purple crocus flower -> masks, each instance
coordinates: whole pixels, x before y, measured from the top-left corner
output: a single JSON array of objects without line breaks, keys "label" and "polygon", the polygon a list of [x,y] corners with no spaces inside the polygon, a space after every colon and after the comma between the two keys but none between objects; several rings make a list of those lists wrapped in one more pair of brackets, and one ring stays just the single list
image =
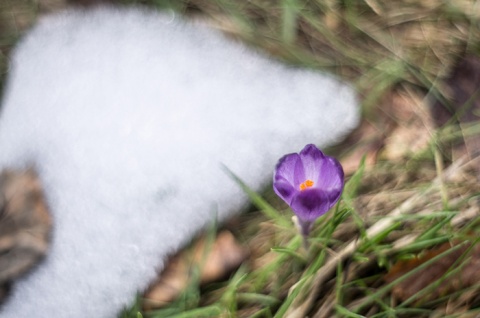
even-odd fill
[{"label": "purple crocus flower", "polygon": [[302,235],[307,238],[314,220],[327,212],[339,199],[344,186],[344,173],[341,165],[335,158],[324,155],[316,146],[308,143],[300,153],[296,153],[288,154],[281,158],[276,166],[273,181],[273,187],[276,194],[286,202],[297,216]]}]

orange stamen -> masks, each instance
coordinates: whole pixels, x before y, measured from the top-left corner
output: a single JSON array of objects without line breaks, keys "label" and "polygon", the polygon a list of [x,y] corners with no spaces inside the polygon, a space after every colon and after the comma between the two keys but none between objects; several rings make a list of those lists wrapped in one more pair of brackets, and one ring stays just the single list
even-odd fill
[{"label": "orange stamen", "polygon": [[313,186],[314,184],[314,182],[312,180],[308,179],[306,181],[300,184],[300,190],[302,191]]}]

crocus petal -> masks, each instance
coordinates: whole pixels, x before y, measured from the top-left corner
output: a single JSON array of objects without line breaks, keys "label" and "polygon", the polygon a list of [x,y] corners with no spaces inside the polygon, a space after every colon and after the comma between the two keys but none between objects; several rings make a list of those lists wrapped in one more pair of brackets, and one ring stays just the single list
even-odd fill
[{"label": "crocus petal", "polygon": [[303,163],[300,156],[299,155],[299,159],[298,159],[294,168],[294,184],[293,182],[294,187],[298,190],[300,189],[300,185],[306,180],[306,175]]},{"label": "crocus petal", "polygon": [[294,186],[287,180],[286,179],[279,176],[274,179],[273,187],[276,194],[289,205],[290,205],[294,195],[298,192]]},{"label": "crocus petal", "polygon": [[319,217],[328,211],[330,204],[324,192],[320,190],[316,189],[309,189],[297,193],[293,199],[291,205],[293,212],[301,219],[305,221],[312,221]]},{"label": "crocus petal", "polygon": [[322,166],[321,164],[325,158],[324,154],[313,144],[307,144],[299,154],[303,168],[304,174],[302,182],[306,179],[310,179],[316,183],[318,179],[321,172],[320,170]]},{"label": "crocus petal", "polygon": [[312,188],[299,192],[294,196],[290,205],[293,211],[301,220],[306,221],[312,221],[326,213],[337,201],[341,192],[342,191],[327,192],[320,189]]},{"label": "crocus petal", "polygon": [[336,159],[331,157],[325,156],[323,160],[319,165],[319,170],[318,168],[319,176],[316,182],[315,187],[323,189],[327,191],[332,191],[337,190],[341,192],[343,188],[344,184],[344,174],[343,169],[340,163]]},{"label": "crocus petal", "polygon": [[343,182],[342,180],[341,187],[333,188],[328,191],[326,191],[326,194],[329,199],[330,204],[330,208],[329,209],[335,205],[338,200],[339,200],[343,190]]},{"label": "crocus petal", "polygon": [[275,170],[274,179],[274,184],[278,180],[283,179],[290,183],[293,187],[295,184],[295,174],[297,162],[301,161],[299,154],[295,153],[285,155],[281,158],[276,166]]}]

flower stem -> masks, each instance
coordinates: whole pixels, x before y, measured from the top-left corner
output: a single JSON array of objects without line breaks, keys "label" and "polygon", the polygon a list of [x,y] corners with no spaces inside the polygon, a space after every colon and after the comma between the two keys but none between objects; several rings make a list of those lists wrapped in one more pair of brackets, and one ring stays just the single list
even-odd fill
[{"label": "flower stem", "polygon": [[298,221],[300,229],[299,229],[301,234],[303,237],[308,238],[313,226],[313,222],[311,221],[306,221],[299,218]]},{"label": "flower stem", "polygon": [[297,217],[294,217],[293,220],[298,230],[302,237],[303,241],[303,246],[307,252],[309,248],[309,245],[308,238],[313,226],[313,222],[311,221],[306,221],[301,219]]}]

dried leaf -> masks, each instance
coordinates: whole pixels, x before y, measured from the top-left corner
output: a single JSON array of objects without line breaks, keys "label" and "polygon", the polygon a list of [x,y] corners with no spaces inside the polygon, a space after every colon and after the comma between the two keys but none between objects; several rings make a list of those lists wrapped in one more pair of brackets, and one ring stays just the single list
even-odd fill
[{"label": "dried leaf", "polygon": [[52,224],[51,219],[43,195],[40,183],[32,169],[23,172],[5,171],[0,175],[0,296],[9,283],[26,272],[44,256],[49,245],[49,236]]},{"label": "dried leaf", "polygon": [[[459,266],[461,265],[456,263],[460,258],[471,246],[466,245],[443,257],[438,261],[430,265],[398,283],[392,290],[393,296],[400,301],[404,301],[444,276],[447,272],[454,264]],[[461,264],[462,268],[458,275],[453,275],[443,280],[438,287],[418,300],[417,303],[422,303],[459,290],[465,289],[477,283],[480,279],[480,245],[475,245],[465,263]],[[428,250],[418,257],[407,261],[399,261],[393,266],[384,278],[387,283],[393,282],[393,281],[423,264],[429,260],[452,248],[451,243],[446,243],[434,249]]]},{"label": "dried leaf", "polygon": [[[201,283],[203,284],[215,281],[223,278],[237,268],[248,257],[248,252],[246,248],[238,244],[230,231],[221,231],[212,246],[207,246],[205,238],[199,239],[193,248],[193,254],[191,250],[185,250],[173,257],[158,279],[147,291],[144,296],[145,300],[144,305],[145,309],[149,309],[158,308],[167,304],[177,298],[185,288],[189,282],[190,273],[193,266],[200,266],[201,272]],[[202,263],[205,253],[205,248],[210,248],[207,252],[205,262]]]}]

